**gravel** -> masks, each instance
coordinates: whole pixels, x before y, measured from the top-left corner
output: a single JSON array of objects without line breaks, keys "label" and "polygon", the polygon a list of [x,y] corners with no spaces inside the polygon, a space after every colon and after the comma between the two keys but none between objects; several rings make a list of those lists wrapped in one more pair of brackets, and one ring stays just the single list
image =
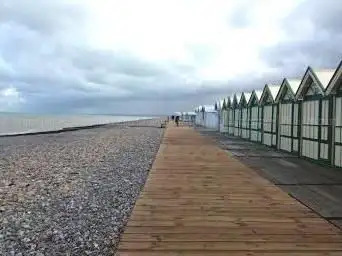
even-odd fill
[{"label": "gravel", "polygon": [[[0,255],[114,255],[118,244],[119,238],[127,221],[136,199],[144,184],[150,168],[159,147],[162,136],[163,130],[155,126],[151,126],[145,121],[143,127],[139,127],[139,123],[131,122],[120,125],[109,125],[99,128],[52,134],[36,135],[0,138]],[[127,124],[134,126],[129,128]]]}]

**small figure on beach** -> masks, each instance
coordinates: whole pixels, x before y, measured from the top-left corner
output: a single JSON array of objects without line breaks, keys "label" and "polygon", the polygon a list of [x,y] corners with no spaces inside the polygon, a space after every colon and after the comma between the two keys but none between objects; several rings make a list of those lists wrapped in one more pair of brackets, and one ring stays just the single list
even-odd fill
[{"label": "small figure on beach", "polygon": [[179,117],[178,114],[175,118],[176,125],[179,126]]}]

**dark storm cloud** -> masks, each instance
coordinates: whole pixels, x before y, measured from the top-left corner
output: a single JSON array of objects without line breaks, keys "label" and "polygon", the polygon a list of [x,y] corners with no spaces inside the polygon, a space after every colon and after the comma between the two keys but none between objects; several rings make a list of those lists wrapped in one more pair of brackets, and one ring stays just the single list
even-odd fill
[{"label": "dark storm cloud", "polygon": [[278,69],[279,74],[286,76],[301,76],[308,65],[319,68],[335,68],[342,57],[342,48],[340,44],[342,37],[342,6],[339,0],[308,0],[303,2],[287,17],[283,20],[282,27],[286,33],[287,39],[273,47],[263,49],[260,55],[263,60],[270,66]]}]

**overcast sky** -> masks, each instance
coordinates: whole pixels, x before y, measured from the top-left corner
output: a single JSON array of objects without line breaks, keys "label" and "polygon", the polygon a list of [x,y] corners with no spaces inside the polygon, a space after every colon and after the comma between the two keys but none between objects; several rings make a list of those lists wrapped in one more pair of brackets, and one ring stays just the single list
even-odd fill
[{"label": "overcast sky", "polygon": [[300,78],[308,65],[320,68],[335,68],[341,58],[342,26],[342,6],[339,0],[181,0],[73,0],[0,0],[0,111],[30,112],[160,114],[175,111],[188,111],[200,104],[207,104],[234,92],[262,88],[265,83],[281,81],[283,77]]}]

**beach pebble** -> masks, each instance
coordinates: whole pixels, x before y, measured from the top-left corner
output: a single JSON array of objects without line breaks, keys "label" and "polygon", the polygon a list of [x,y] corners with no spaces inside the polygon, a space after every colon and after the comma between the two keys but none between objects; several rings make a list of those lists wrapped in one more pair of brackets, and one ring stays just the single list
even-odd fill
[{"label": "beach pebble", "polygon": [[137,122],[129,122],[123,125],[108,125],[104,127],[53,134],[33,135],[0,138],[0,172],[1,176],[0,185],[1,190],[0,197],[0,255],[114,255],[117,247],[120,235],[128,219],[140,191],[143,187],[152,164],[159,147],[163,132],[153,120],[142,125]]}]

